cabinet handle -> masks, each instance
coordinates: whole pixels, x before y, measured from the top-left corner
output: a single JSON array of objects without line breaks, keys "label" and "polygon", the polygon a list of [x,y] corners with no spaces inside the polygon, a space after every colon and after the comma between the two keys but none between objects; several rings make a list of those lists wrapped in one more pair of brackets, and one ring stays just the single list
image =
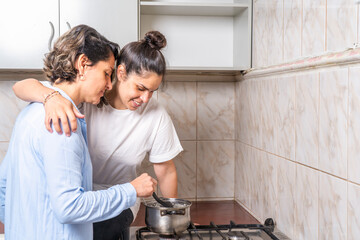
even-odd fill
[{"label": "cabinet handle", "polygon": [[52,22],[50,20],[49,23],[51,27],[51,33],[50,38],[48,44],[48,48],[50,52],[51,50],[51,44],[54,37],[54,26]]},{"label": "cabinet handle", "polygon": [[66,22],[66,26],[67,24],[69,31],[71,29],[71,25],[68,23],[70,22]]}]

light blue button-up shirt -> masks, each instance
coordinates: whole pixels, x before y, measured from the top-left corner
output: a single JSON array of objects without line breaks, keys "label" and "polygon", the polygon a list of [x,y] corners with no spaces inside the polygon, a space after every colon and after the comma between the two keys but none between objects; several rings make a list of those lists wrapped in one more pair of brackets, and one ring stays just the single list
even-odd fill
[{"label": "light blue button-up shirt", "polygon": [[[16,121],[7,153],[0,167],[0,221],[5,224],[5,238],[12,240],[21,239],[48,240],[61,239],[93,239],[92,222],[102,221],[116,216],[136,202],[136,191],[130,183],[114,186],[106,190],[92,191],[92,166],[86,142],[86,122],[82,119],[78,119],[78,130],[69,137],[48,132],[44,125],[45,114],[43,105],[39,103],[31,103],[20,113]],[[53,88],[59,91],[65,97],[71,100],[64,92],[59,89]]]}]

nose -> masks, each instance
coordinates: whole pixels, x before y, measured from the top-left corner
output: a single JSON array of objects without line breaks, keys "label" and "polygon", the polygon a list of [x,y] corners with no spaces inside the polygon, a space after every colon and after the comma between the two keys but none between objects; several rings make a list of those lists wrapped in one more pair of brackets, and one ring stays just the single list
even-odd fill
[{"label": "nose", "polygon": [[106,83],[106,88],[107,90],[111,90],[112,89],[112,85],[111,78],[109,78]]},{"label": "nose", "polygon": [[140,97],[141,100],[145,103],[147,103],[150,99],[152,95],[152,92],[148,91],[145,91]]}]

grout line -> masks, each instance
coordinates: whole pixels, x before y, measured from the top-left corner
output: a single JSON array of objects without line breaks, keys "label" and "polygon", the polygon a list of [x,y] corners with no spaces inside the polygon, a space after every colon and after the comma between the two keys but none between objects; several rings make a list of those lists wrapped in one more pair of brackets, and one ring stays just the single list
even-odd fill
[{"label": "grout line", "polygon": [[275,154],[259,148],[251,145],[242,141],[237,141],[247,146],[260,151],[264,152],[282,159],[285,160],[289,161],[302,166],[315,170],[315,171],[323,173],[341,180],[343,180],[350,183],[360,186],[360,183],[357,183],[347,179],[333,174],[325,171],[308,165],[298,162],[295,161],[279,155]]}]

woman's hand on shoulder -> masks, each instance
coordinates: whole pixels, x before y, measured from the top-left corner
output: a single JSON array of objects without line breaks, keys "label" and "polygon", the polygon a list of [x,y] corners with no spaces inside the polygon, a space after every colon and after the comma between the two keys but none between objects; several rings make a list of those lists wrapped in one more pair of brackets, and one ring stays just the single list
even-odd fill
[{"label": "woman's hand on shoulder", "polygon": [[[77,122],[76,118],[84,118],[84,115],[79,112],[76,108],[70,101],[59,94],[58,94],[50,99],[44,104],[45,112],[45,125],[47,130],[52,133],[53,131],[51,124],[58,134],[62,134],[64,130],[65,136],[70,136],[71,132],[76,132],[77,128]],[[60,128],[62,124],[62,129]]]}]

